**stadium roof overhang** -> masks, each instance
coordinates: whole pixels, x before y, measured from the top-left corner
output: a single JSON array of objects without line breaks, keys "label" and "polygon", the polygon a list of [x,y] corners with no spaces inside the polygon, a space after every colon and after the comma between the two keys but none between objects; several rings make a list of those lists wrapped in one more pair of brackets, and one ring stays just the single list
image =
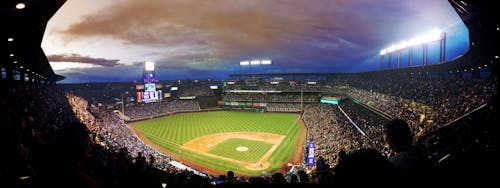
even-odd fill
[{"label": "stadium roof overhang", "polygon": [[[50,19],[67,0],[2,0],[0,3],[0,32],[0,60],[3,66],[5,65],[10,66],[14,69],[22,69],[23,71],[36,73],[44,77],[48,80],[57,81],[64,79],[64,76],[56,75],[51,67],[47,58],[40,45],[42,41],[47,23]],[[20,7],[20,2],[23,5]]]},{"label": "stadium roof overhang", "polygon": [[451,5],[467,27],[469,31],[470,51],[471,55],[484,57],[493,56],[499,51],[499,45],[496,39],[498,38],[498,27],[500,27],[500,23],[497,18],[497,13],[494,11],[499,11],[494,8],[497,2],[490,0],[448,0]]}]

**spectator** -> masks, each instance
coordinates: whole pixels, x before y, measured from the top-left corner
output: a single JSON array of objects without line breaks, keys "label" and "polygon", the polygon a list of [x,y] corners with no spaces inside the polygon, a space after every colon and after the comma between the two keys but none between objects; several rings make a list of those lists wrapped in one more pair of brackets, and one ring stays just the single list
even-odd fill
[{"label": "spectator", "polygon": [[391,187],[397,185],[398,176],[397,175],[393,165],[389,161],[389,160],[378,151],[373,149],[360,149],[347,155],[345,159],[340,161],[335,170],[335,174],[333,178],[333,184],[343,186],[353,186],[357,187],[363,185],[369,185],[372,187]]},{"label": "spectator", "polygon": [[386,123],[386,131],[388,142],[390,147],[395,154],[389,157],[389,161],[394,165],[396,170],[404,179],[409,185],[423,184],[423,182],[427,181],[432,177],[428,175],[431,171],[431,163],[427,155],[421,150],[413,145],[413,137],[410,129],[405,121],[399,119],[395,119]]}]

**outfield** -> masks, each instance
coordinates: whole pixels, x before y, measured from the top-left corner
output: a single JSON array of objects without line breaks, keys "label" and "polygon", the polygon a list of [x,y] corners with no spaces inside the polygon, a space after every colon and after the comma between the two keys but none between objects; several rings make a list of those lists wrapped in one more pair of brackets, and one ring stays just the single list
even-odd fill
[{"label": "outfield", "polygon": [[[272,173],[280,169],[284,164],[290,160],[295,148],[300,130],[298,114],[286,113],[269,113],[247,112],[215,111],[213,112],[183,113],[146,121],[133,123],[133,127],[148,139],[156,145],[165,149],[178,160],[192,164],[196,167],[213,170],[224,173],[230,170],[242,175],[257,176],[265,172]],[[302,151],[301,147],[297,151]]]}]

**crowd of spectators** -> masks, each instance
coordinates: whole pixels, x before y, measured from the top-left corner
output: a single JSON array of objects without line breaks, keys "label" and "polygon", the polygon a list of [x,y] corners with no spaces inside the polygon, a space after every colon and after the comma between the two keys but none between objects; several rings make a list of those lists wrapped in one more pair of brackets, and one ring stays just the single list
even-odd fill
[{"label": "crowd of spectators", "polygon": [[372,144],[369,139],[356,130],[355,128],[336,106],[325,104],[310,104],[305,109],[302,118],[308,130],[308,141],[312,141],[316,144],[315,153],[323,158],[324,158],[326,164],[333,167],[338,163],[338,154],[342,152],[350,152],[364,148],[371,148]]},{"label": "crowd of spectators", "polygon": [[22,84],[11,87],[1,89],[0,101],[1,105],[0,120],[0,149],[3,155],[0,155],[1,167],[0,177],[6,182],[11,182],[22,183],[21,180],[31,181],[37,174],[50,171],[50,161],[56,159],[57,152],[53,149],[60,130],[79,122],[74,116],[70,106],[68,104],[65,95],[56,88],[52,86],[43,86],[28,84]]},{"label": "crowd of spectators", "polygon": [[96,105],[99,103],[106,105],[109,104],[114,104],[121,101],[122,95],[128,101],[135,98],[135,93],[136,89],[134,84],[130,82],[119,82],[115,83],[96,83],[74,84],[61,84],[56,86],[64,91],[70,92],[81,97],[85,99],[90,103]]},{"label": "crowd of spectators", "polygon": [[233,84],[227,84],[225,89],[232,90],[254,90],[271,91],[294,92],[298,92],[302,91],[307,92],[319,92],[323,91],[326,84],[322,81],[312,81],[308,83],[307,81],[303,81],[281,80],[255,80],[251,81],[245,80],[247,81],[238,81]]},{"label": "crowd of spectators", "polygon": [[391,152],[389,150],[389,146],[386,140],[385,130],[384,125],[388,120],[375,113],[364,107],[356,103],[350,99],[346,99],[341,101],[339,105],[344,111],[353,121],[366,135],[367,139],[369,139],[372,144],[372,148],[378,150],[387,155]]},{"label": "crowd of spectators", "polygon": [[272,93],[264,94],[250,93],[252,94],[246,93],[226,93],[223,98],[224,101],[231,101],[254,102],[285,102],[283,103],[296,102],[294,103],[300,102],[303,100],[302,102],[317,102],[319,101],[319,97],[317,93],[304,93],[303,92],[302,97],[300,93]]},{"label": "crowd of spectators", "polygon": [[424,76],[418,77],[390,77],[381,79],[358,76],[348,78],[343,81],[350,85],[350,90],[347,95],[384,112],[395,118],[406,119],[409,123],[412,131],[417,132],[417,136],[424,135],[429,133],[444,126],[448,123],[470,112],[483,104],[487,103],[491,96],[496,95],[496,87],[497,81],[495,77],[481,78],[463,78],[447,79],[429,78]]},{"label": "crowd of spectators", "polygon": [[184,86],[184,85],[178,87],[178,91],[177,95],[180,97],[195,96],[214,96],[214,92],[211,90],[209,85],[194,85]]},{"label": "crowd of spectators", "polygon": [[149,187],[160,187],[161,183],[168,182],[170,186],[191,185],[211,185],[211,180],[187,171],[178,170],[168,163],[171,159],[141,142],[121,120],[111,111],[96,107],[89,111],[88,104],[86,100],[71,93],[66,93],[56,86],[23,84],[12,88],[2,89],[0,97],[1,110],[0,117],[1,135],[0,148],[3,152],[0,156],[0,179],[4,183],[15,187],[22,186],[30,186],[52,187],[56,186],[74,187],[144,186]]},{"label": "crowd of spectators", "polygon": [[153,103],[148,103],[136,104],[136,103],[129,105],[124,108],[125,115],[133,119],[149,117],[168,114],[170,113],[190,111],[199,111],[200,109],[199,103],[195,100],[174,100],[170,101],[165,101]]}]

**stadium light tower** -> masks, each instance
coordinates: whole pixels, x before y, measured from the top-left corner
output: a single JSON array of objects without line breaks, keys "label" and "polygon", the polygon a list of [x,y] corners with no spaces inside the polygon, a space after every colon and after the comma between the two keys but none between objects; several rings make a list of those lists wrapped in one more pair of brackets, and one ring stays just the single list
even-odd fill
[{"label": "stadium light tower", "polygon": [[396,48],[396,46],[394,45],[392,45],[387,48],[387,52],[389,55],[388,69],[391,69],[392,67],[392,52],[394,52]]},{"label": "stadium light tower", "polygon": [[387,52],[387,49],[383,49],[380,51],[381,61],[381,70],[385,69],[384,68],[384,56]]},{"label": "stadium light tower", "polygon": [[[239,73],[241,77],[241,67],[244,66],[249,66],[250,72],[251,74],[252,72],[252,66],[254,66],[258,65],[259,67],[259,74],[262,74],[262,66],[264,65],[268,65],[272,66],[272,61],[270,60],[263,60],[255,59],[257,60],[245,61],[240,61],[239,72]],[[271,70],[272,72],[272,69]]]},{"label": "stadium light tower", "polygon": [[259,72],[261,72],[261,65],[260,60],[253,60],[251,61],[250,62],[250,71],[252,71],[252,67],[251,69],[252,65],[259,65]]},{"label": "stadium light tower", "polygon": [[270,73],[272,73],[272,61],[270,60],[261,60],[261,65],[269,65],[270,67]]},{"label": "stadium light tower", "polygon": [[241,67],[244,66],[249,66],[250,64],[250,62],[248,61],[241,61],[239,65],[241,65],[237,68],[239,68],[239,78],[238,78],[240,81],[241,77]]},{"label": "stadium light tower", "polygon": [[428,45],[435,41],[440,41],[440,50],[439,63],[445,62],[446,42],[446,33],[439,30],[435,29],[430,32],[424,35],[415,37],[409,40],[404,40],[395,45],[394,44],[380,51],[381,59],[381,69],[383,69],[384,57],[387,53],[389,55],[388,68],[391,69],[392,53],[396,51],[397,55],[397,68],[400,68],[401,55],[402,51],[408,49],[408,66],[413,66],[413,47],[421,45],[422,47],[422,66],[428,65]]}]

